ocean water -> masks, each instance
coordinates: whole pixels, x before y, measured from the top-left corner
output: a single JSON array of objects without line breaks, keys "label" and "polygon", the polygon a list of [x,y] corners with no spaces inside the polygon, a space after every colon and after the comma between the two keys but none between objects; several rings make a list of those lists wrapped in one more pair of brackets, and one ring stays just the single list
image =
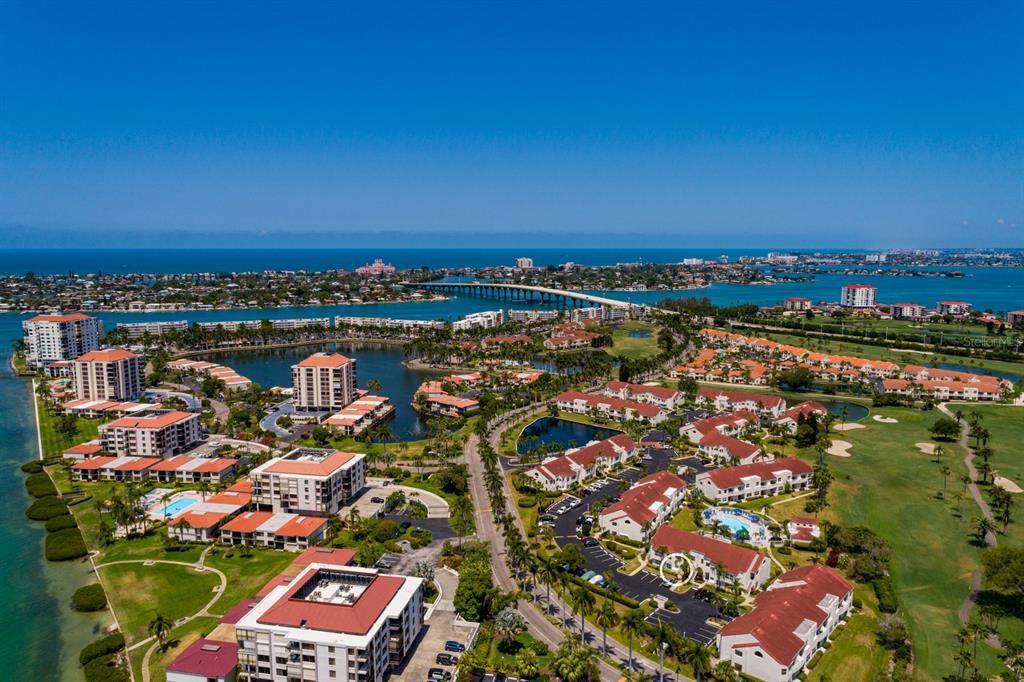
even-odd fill
[{"label": "ocean water", "polygon": [[[68,604],[73,589],[89,580],[88,564],[50,564],[42,558],[43,531],[41,524],[29,524],[23,514],[29,501],[17,466],[38,455],[29,384],[13,375],[7,363],[11,343],[21,335],[22,314],[0,314],[0,347],[5,361],[0,371],[0,521],[0,583],[5,586],[0,624],[0,656],[5,662],[5,678],[17,680],[71,680],[79,677],[76,659],[78,650],[94,637],[101,620],[72,613]],[[524,250],[406,250],[402,251],[210,250],[185,251],[107,251],[29,250],[0,252],[0,274],[63,272],[190,271],[353,268],[379,256],[401,268],[428,265],[476,266],[510,263],[519,255],[533,256],[538,264],[572,261],[595,265],[641,260],[670,262],[686,256],[713,258],[722,253],[735,257],[760,251],[722,250]],[[855,278],[878,287],[880,302],[916,302],[930,306],[945,298],[970,300],[976,307],[1004,311],[1024,308],[1024,269],[966,268],[970,276],[964,279],[875,276]],[[110,329],[117,323],[160,319],[204,321],[349,315],[399,317],[415,319],[456,319],[474,311],[508,307],[506,303],[457,296],[444,302],[165,313],[99,313]],[[608,296],[637,303],[654,303],[665,297],[704,296],[721,305],[748,302],[771,306],[792,295],[821,300],[836,300],[840,287],[853,279],[840,275],[821,275],[812,282],[760,286],[720,285],[689,292],[604,292]],[[283,369],[291,358],[257,353],[236,356],[218,355],[217,359],[265,385],[287,383]],[[397,368],[401,358],[375,353],[360,362],[360,381],[374,377],[383,382],[385,394],[401,393],[406,385],[419,384],[420,375]]]}]

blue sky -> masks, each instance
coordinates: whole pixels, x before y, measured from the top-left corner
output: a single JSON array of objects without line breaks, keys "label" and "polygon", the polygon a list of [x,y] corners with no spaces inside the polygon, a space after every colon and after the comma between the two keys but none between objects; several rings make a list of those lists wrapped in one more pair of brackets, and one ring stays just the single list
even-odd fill
[{"label": "blue sky", "polygon": [[455,233],[463,246],[487,245],[491,234],[541,241],[549,234],[590,246],[615,245],[625,236],[674,244],[843,247],[1024,245],[1024,58],[1019,46],[1024,10],[1022,3],[715,3],[630,6],[620,3],[393,3],[374,7],[285,3],[2,3],[0,8],[0,233],[8,245],[182,245],[170,232],[187,232],[196,244],[222,240],[259,246],[288,234],[342,246],[347,236],[400,235]]}]

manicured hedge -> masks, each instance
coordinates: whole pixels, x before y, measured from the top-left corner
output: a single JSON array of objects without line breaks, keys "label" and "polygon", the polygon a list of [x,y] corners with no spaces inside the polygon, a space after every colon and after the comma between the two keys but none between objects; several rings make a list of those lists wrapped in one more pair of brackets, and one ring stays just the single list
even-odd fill
[{"label": "manicured hedge", "polygon": [[47,531],[52,532],[76,527],[77,523],[74,517],[70,514],[66,514],[54,517],[46,521],[45,527]]},{"label": "manicured hedge", "polygon": [[127,682],[131,679],[128,672],[124,666],[119,666],[115,664],[113,656],[108,655],[93,659],[84,667],[84,675],[86,682]]},{"label": "manicured hedge", "polygon": [[35,473],[26,478],[25,483],[28,493],[32,496],[38,498],[57,495],[57,490],[47,474],[43,473]]},{"label": "manicured hedge", "polygon": [[115,632],[85,646],[80,653],[80,664],[84,665],[97,658],[115,653],[125,646],[125,640],[123,635],[119,632]]},{"label": "manicured hedge", "polygon": [[898,602],[895,590],[890,577],[884,576],[873,581],[873,585],[879,604],[879,610],[884,613],[895,613],[898,609]]},{"label": "manicured hedge", "polygon": [[521,497],[518,501],[518,506],[521,508],[531,508],[537,506],[537,500],[533,497]]},{"label": "manicured hedge", "polygon": [[63,500],[55,496],[50,496],[36,499],[25,512],[29,519],[40,521],[45,521],[55,517],[64,515],[68,513],[67,506]]},{"label": "manicured hedge", "polygon": [[83,495],[78,497],[73,497],[67,500],[68,506],[74,506],[79,505],[88,501],[92,499],[92,495]]},{"label": "manicured hedge", "polygon": [[45,555],[47,560],[54,561],[66,561],[86,556],[88,552],[80,531],[75,527],[54,532],[47,535],[45,545]]},{"label": "manicured hedge", "polygon": [[84,612],[92,612],[102,610],[106,605],[107,601],[104,590],[100,584],[97,583],[84,586],[75,591],[72,597],[72,607],[75,611]]},{"label": "manicured hedge", "polygon": [[21,471],[31,474],[43,473],[43,463],[38,460],[34,460],[24,463],[21,467]]}]

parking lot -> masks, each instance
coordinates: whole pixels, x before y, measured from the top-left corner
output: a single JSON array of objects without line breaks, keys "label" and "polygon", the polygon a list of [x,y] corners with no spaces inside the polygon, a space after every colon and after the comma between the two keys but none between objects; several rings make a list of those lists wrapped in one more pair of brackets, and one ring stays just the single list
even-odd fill
[{"label": "parking lot", "polygon": [[455,640],[467,645],[474,636],[474,628],[462,625],[456,622],[454,610],[444,609],[439,604],[430,615],[412,652],[407,658],[405,664],[393,674],[391,679],[400,682],[427,682],[430,668],[444,668],[454,675],[455,665],[439,665],[436,660],[438,653],[446,653],[443,646],[447,640]]}]

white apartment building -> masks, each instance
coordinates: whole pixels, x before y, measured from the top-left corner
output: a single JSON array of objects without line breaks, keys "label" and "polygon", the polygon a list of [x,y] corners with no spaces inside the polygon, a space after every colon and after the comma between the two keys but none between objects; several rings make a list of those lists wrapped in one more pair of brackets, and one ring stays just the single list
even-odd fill
[{"label": "white apartment building", "polygon": [[152,336],[159,336],[165,333],[173,331],[187,331],[189,323],[185,320],[178,320],[176,321],[163,321],[128,323],[118,323],[116,327],[117,331],[124,331],[129,338],[140,338],[148,334]]},{"label": "white apartment building", "polygon": [[676,475],[666,471],[658,471],[639,480],[630,488],[621,494],[620,499],[600,512],[597,525],[604,531],[621,535],[638,542],[644,541],[684,503],[686,485],[685,481]]},{"label": "white apartment building", "polygon": [[849,284],[841,287],[840,305],[844,307],[859,308],[871,308],[875,306],[877,289],[874,286],[862,284]]},{"label": "white apartment building", "polygon": [[924,317],[924,306],[914,303],[895,303],[890,305],[890,317],[894,319],[908,319],[912,320]]},{"label": "white apartment building", "polygon": [[939,301],[936,306],[937,313],[941,315],[968,315],[972,310],[972,306],[969,302],[956,300],[948,300],[944,301]]},{"label": "white apartment building", "polygon": [[77,400],[106,400],[122,402],[136,400],[143,391],[143,359],[134,353],[121,349],[94,350],[76,358],[73,363],[73,387]]},{"label": "white apartment building", "polygon": [[312,563],[293,579],[274,588],[236,623],[240,679],[252,682],[292,682],[296,680],[356,682],[381,682],[403,662],[423,627],[423,580],[419,578],[385,574],[373,569]]},{"label": "white apartment building", "polygon": [[165,458],[180,454],[194,447],[202,439],[199,414],[178,411],[153,409],[142,411],[99,426],[99,440],[104,451],[120,456],[136,456]]},{"label": "white apartment building", "polygon": [[79,313],[38,315],[22,322],[26,361],[29,367],[40,368],[51,362],[64,360],[70,361],[99,347],[99,340],[103,333],[103,326],[101,320]]},{"label": "white apartment building", "polygon": [[347,326],[410,329],[444,329],[446,323],[441,320],[421,320],[375,317],[337,316],[333,319],[336,327]]},{"label": "white apartment building", "polygon": [[667,525],[661,525],[650,540],[650,553],[653,560],[659,563],[665,553],[686,554],[705,581],[718,586],[729,586],[735,579],[745,592],[758,590],[771,579],[771,561],[769,557],[752,549],[733,544],[729,541],[675,528]]},{"label": "white apartment building", "polygon": [[725,625],[716,636],[718,660],[727,662],[746,675],[770,682],[789,682],[798,678],[807,663],[823,646],[838,625],[848,614],[852,605],[853,586],[837,571],[821,564],[800,567],[780,575],[776,581],[755,598],[753,609]]},{"label": "white apartment building", "polygon": [[470,314],[460,320],[455,321],[452,325],[454,331],[463,331],[471,329],[480,328],[485,329],[500,326],[504,321],[504,315],[502,310],[495,311],[483,311]]},{"label": "white apartment building", "polygon": [[532,258],[528,257],[518,257],[516,260],[516,268],[523,270],[530,269],[534,268],[534,262]]},{"label": "white apartment building", "polygon": [[208,322],[197,322],[198,326],[203,329],[215,329],[219,327],[229,331],[236,331],[242,329],[261,329],[266,322],[272,330],[282,330],[311,328],[330,328],[330,318],[323,318],[298,318],[263,320],[224,321]]},{"label": "white apartment building", "polygon": [[269,508],[276,512],[318,515],[334,514],[356,497],[366,484],[365,455],[317,448],[297,448],[283,456],[272,459],[253,470],[250,475],[253,486],[253,502],[260,507]]},{"label": "white apartment building", "polygon": [[721,504],[738,502],[752,498],[776,495],[789,490],[800,490],[810,487],[813,468],[807,463],[794,457],[782,457],[771,461],[763,461],[744,465],[714,469],[698,474],[695,479],[695,485],[705,498],[714,503]]},{"label": "white apartment building", "polygon": [[322,352],[311,355],[292,367],[292,378],[293,398],[299,410],[339,410],[353,401],[356,397],[356,361],[340,354]]},{"label": "white apartment building", "polygon": [[551,321],[559,319],[559,311],[555,310],[540,310],[536,309],[518,310],[508,309],[507,314],[508,320],[528,324],[544,321]]}]

